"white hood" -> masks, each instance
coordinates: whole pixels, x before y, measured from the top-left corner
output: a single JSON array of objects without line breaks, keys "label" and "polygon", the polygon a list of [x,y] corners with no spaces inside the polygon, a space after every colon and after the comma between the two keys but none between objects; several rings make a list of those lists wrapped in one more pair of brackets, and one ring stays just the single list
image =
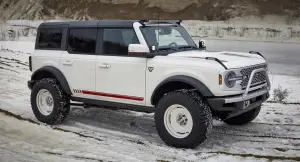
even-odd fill
[{"label": "white hood", "polygon": [[254,65],[259,64],[266,63],[266,60],[260,56],[255,54],[246,53],[230,52],[222,51],[224,52],[219,52],[201,51],[185,51],[181,52],[178,52],[169,54],[168,56],[182,57],[186,57],[190,58],[199,59],[207,57],[213,57],[217,58],[222,61],[225,66],[230,69],[233,68],[237,68]]}]

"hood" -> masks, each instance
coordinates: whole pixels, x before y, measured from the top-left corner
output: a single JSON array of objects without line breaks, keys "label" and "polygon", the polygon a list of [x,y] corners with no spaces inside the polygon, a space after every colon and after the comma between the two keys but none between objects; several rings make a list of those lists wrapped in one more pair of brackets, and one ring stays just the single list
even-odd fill
[{"label": "hood", "polygon": [[266,63],[266,60],[262,57],[256,54],[245,53],[233,52],[227,52],[225,51],[221,52],[201,51],[185,51],[181,52],[178,52],[169,54],[168,56],[173,57],[183,57],[195,59],[203,59],[206,57],[213,57],[217,58],[222,61],[222,62],[228,69],[244,67],[249,66]]}]

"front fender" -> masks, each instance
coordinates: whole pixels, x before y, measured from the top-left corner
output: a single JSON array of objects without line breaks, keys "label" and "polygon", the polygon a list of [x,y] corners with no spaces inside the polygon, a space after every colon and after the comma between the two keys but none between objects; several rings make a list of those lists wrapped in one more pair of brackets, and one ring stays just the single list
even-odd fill
[{"label": "front fender", "polygon": [[205,85],[200,81],[192,77],[183,75],[176,75],[178,76],[173,76],[166,79],[159,84],[155,89],[152,94],[151,99],[152,104],[153,102],[153,100],[156,93],[164,84],[168,84],[167,83],[176,81],[181,82],[188,84],[192,86],[199,91],[202,95],[206,97],[210,97],[214,96],[212,92],[210,91],[206,85]]}]

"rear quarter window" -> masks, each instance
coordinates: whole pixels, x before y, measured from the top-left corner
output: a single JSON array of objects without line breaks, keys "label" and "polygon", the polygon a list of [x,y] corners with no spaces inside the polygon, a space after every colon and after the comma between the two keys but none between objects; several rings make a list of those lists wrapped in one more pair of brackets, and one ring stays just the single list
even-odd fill
[{"label": "rear quarter window", "polygon": [[37,42],[37,48],[40,49],[61,49],[62,40],[63,30],[59,28],[41,28],[39,32],[39,36]]}]

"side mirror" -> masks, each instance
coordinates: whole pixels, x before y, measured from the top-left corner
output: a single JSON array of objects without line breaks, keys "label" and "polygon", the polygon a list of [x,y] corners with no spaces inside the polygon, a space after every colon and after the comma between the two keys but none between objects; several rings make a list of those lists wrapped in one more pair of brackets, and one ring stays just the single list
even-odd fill
[{"label": "side mirror", "polygon": [[204,49],[205,50],[206,49],[205,42],[204,40],[199,40],[199,46],[198,44],[199,49]]},{"label": "side mirror", "polygon": [[149,47],[145,45],[141,44],[129,44],[128,49],[128,55],[130,56],[143,57],[147,57],[147,56],[150,52]]}]

